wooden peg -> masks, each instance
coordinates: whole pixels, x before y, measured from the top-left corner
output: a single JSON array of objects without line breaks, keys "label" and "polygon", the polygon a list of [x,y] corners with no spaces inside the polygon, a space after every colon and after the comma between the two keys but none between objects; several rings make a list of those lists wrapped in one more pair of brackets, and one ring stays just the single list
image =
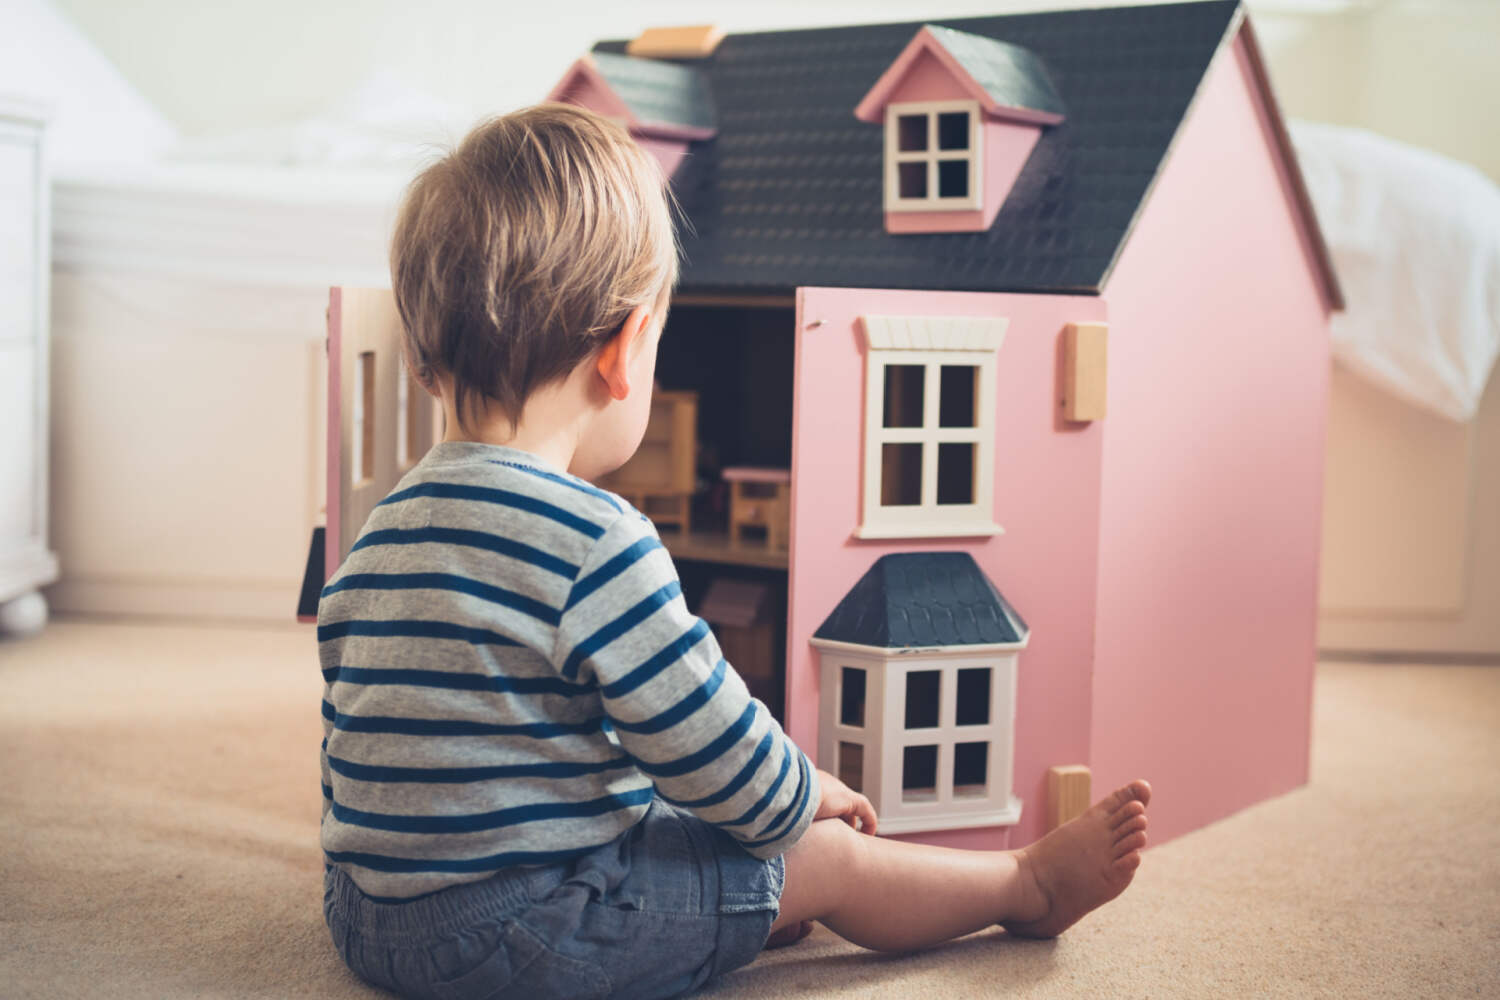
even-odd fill
[{"label": "wooden peg", "polygon": [[1065,331],[1065,364],[1062,406],[1066,420],[1081,422],[1100,420],[1106,415],[1107,325],[1098,323],[1076,323],[1068,325]]},{"label": "wooden peg", "polygon": [[1091,770],[1085,765],[1051,766],[1048,773],[1048,831],[1052,830],[1082,814],[1090,806],[1091,784]]}]

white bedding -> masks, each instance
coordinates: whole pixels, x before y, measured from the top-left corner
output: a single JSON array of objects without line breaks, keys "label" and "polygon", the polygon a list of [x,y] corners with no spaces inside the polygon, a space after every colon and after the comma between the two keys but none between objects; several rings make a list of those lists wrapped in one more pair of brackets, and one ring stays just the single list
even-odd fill
[{"label": "white bedding", "polygon": [[253,166],[158,162],[75,170],[57,179],[53,193],[53,268],[76,273],[144,274],[249,285],[328,287],[334,284],[383,286],[389,283],[386,251],[396,204],[411,174],[406,169]]},{"label": "white bedding", "polygon": [[1333,354],[1345,364],[1395,395],[1456,421],[1472,420],[1500,351],[1500,189],[1473,167],[1360,130],[1294,121],[1290,130],[1323,233],[1327,239],[1347,302],[1346,311],[1333,317]]}]

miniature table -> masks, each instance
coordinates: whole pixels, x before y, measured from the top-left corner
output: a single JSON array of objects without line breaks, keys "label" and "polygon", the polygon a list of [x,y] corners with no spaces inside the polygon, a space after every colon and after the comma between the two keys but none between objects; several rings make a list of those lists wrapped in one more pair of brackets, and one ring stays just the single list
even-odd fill
[{"label": "miniature table", "polygon": [[767,548],[778,550],[786,548],[788,543],[790,472],[787,468],[733,467],[722,470],[723,479],[731,485],[729,531],[731,547],[740,545],[742,529],[747,526],[765,528]]}]

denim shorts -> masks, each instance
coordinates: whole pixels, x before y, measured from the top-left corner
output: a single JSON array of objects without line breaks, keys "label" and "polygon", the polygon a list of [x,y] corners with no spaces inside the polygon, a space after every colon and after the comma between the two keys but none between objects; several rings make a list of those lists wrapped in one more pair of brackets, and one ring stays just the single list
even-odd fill
[{"label": "denim shorts", "polygon": [[690,993],[714,977],[752,961],[763,947],[777,913],[784,879],[784,861],[755,859],[723,831],[656,799],[641,822],[613,842],[574,860],[549,866],[515,869],[407,902],[383,903],[364,895],[342,868],[327,868],[324,911],[335,946],[351,969],[365,981],[407,997],[441,1000],[670,997]]}]

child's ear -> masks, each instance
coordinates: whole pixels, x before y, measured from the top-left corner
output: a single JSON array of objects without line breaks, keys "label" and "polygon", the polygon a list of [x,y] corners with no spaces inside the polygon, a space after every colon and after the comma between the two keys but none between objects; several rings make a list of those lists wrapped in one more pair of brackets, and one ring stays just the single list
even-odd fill
[{"label": "child's ear", "polygon": [[605,383],[612,398],[623,401],[631,391],[629,372],[630,362],[638,349],[642,338],[650,326],[651,313],[647,306],[638,306],[628,316],[599,352],[596,362],[597,371]]}]

